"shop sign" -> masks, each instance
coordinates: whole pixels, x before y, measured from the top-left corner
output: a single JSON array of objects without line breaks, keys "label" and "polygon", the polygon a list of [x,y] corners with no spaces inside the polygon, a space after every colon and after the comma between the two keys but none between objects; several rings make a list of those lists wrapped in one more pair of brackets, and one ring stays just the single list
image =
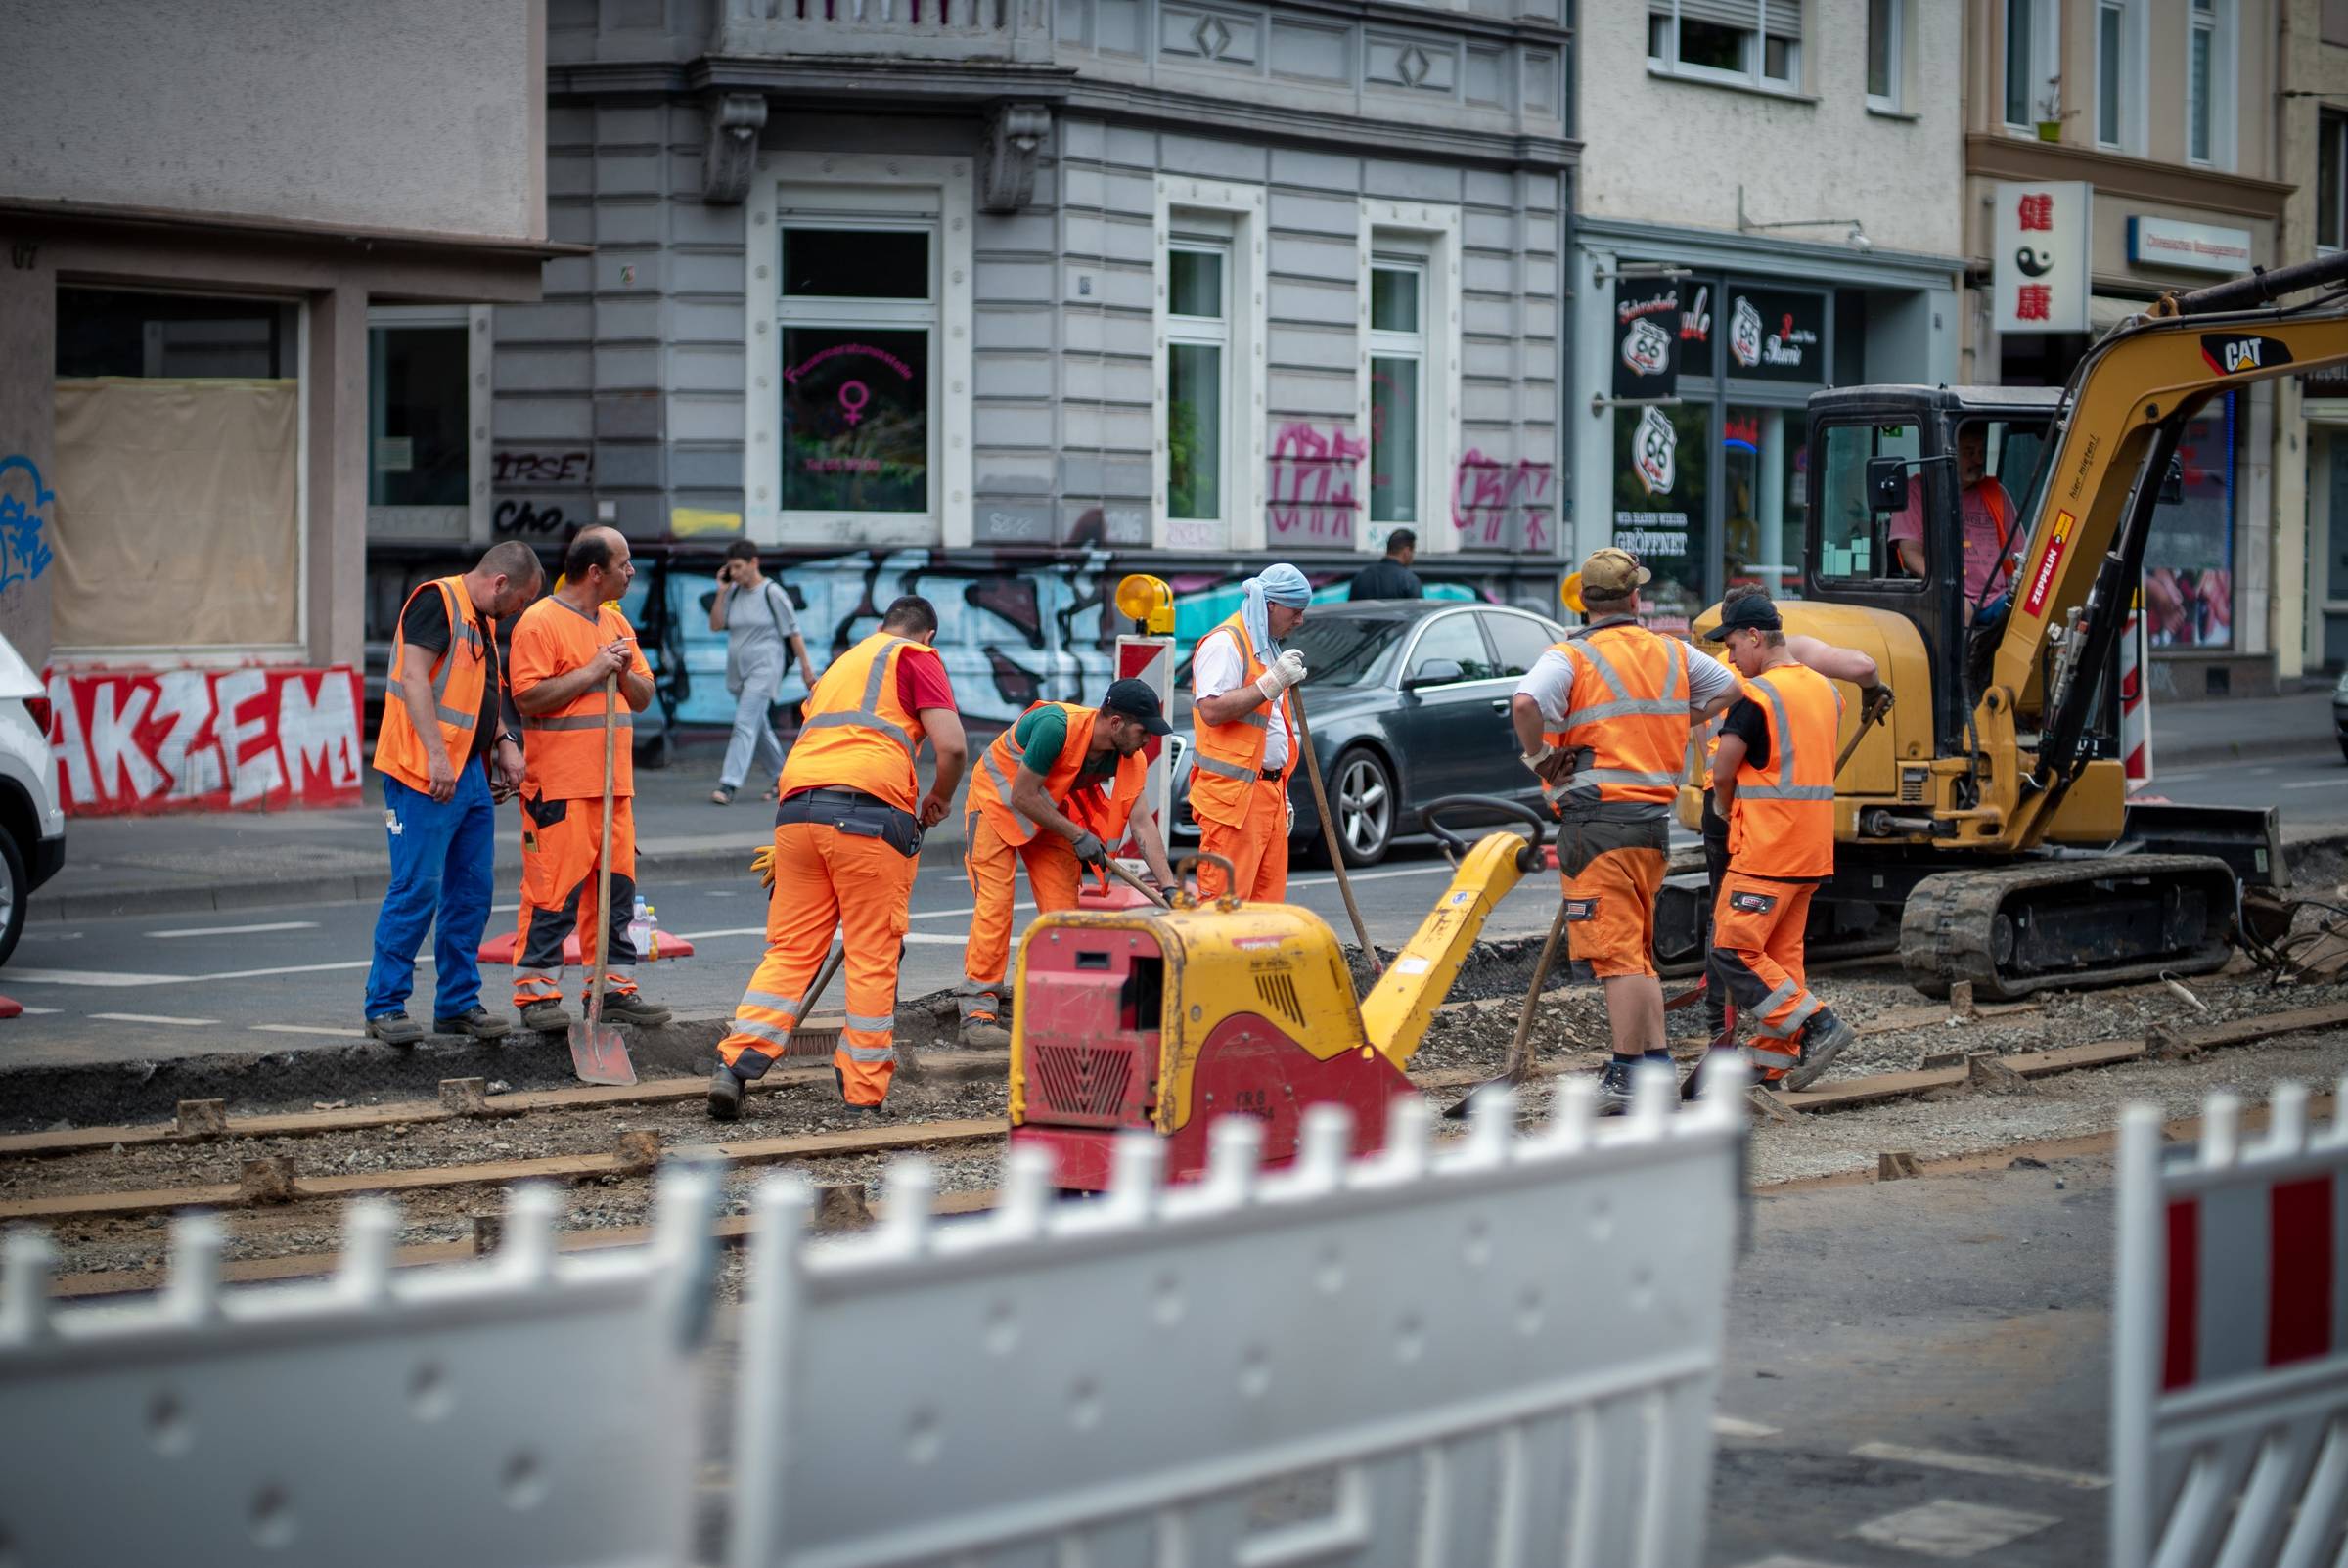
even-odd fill
[{"label": "shop sign", "polygon": [[1682,363],[1695,365],[1697,375],[1710,376],[1713,370],[1710,353],[1713,313],[1718,295],[1718,287],[1709,280],[1688,280],[1681,284],[1684,305],[1681,313],[1679,334]]},{"label": "shop sign", "polygon": [[1733,285],[1729,291],[1728,376],[1744,380],[1820,382],[1826,379],[1823,358],[1826,308],[1824,295]]},{"label": "shop sign", "polygon": [[2251,231],[2145,216],[2131,216],[2128,220],[2128,250],[2131,263],[2173,269],[2208,272],[2232,276],[2249,272],[2253,266]]},{"label": "shop sign", "polygon": [[1676,395],[1681,348],[1681,285],[1674,280],[1625,277],[1615,281],[1614,325],[1615,350],[1612,374],[1612,396],[1621,402],[1648,402]]},{"label": "shop sign", "polygon": [[1994,248],[1993,330],[2002,333],[2084,333],[2089,327],[2092,186],[2084,182],[2004,182],[1994,185]]}]

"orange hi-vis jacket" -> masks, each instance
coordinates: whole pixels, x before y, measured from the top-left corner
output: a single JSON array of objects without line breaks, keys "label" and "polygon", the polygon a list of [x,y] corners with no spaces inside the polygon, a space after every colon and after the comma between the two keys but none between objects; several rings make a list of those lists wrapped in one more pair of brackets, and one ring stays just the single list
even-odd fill
[{"label": "orange hi-vis jacket", "polygon": [[1745,694],[1762,707],[1770,738],[1768,768],[1755,769],[1747,759],[1738,769],[1730,826],[1731,870],[1764,877],[1812,878],[1831,876],[1834,866],[1834,773],[1842,697],[1830,680],[1798,664],[1774,668],[1743,684]]},{"label": "orange hi-vis jacket", "polygon": [[1624,620],[1601,622],[1576,632],[1554,648],[1575,667],[1569,706],[1558,728],[1543,733],[1546,743],[1563,750],[1590,749],[1593,760],[1557,785],[1544,784],[1544,793],[1555,811],[1567,806],[1621,802],[1665,805],[1676,799],[1690,733],[1690,691],[1686,645]]},{"label": "orange hi-vis jacket", "polygon": [[[1197,722],[1190,796],[1194,817],[1235,828],[1243,824],[1255,784],[1260,780],[1274,706],[1289,739],[1288,757],[1296,758],[1293,724],[1287,707],[1293,689],[1283,691],[1279,703],[1260,706],[1224,725]],[[1253,685],[1268,668],[1256,658],[1241,614],[1237,611],[1196,644],[1193,662],[1209,638],[1227,635],[1237,644],[1243,665],[1243,685]]]},{"label": "orange hi-vis jacket", "polygon": [[[1077,778],[1087,760],[1099,711],[1077,704],[1037,702],[1027,712],[1049,705],[1060,707],[1066,719],[1066,735],[1061,750],[1043,782],[1046,795],[1065,815],[1112,848],[1122,840],[1131,812],[1144,790],[1149,761],[1142,752],[1120,758],[1107,788],[1077,788]],[[1015,729],[1007,729],[983,751],[979,767],[972,771],[968,810],[983,814],[1004,843],[1016,846],[1031,841],[1040,829],[1012,803],[1012,787],[1022,762]]]},{"label": "orange hi-vis jacket", "polygon": [[814,787],[842,787],[863,791],[910,813],[918,808],[918,786],[915,760],[926,734],[917,714],[904,709],[895,671],[905,650],[927,650],[930,645],[878,631],[835,659],[817,682],[806,703],[800,734],[791,746],[780,777],[780,796]]},{"label": "orange hi-vis jacket", "polygon": [[470,756],[485,685],[487,655],[462,574],[421,584],[401,609],[401,631],[396,631],[389,665],[391,680],[386,694],[374,760],[376,769],[419,791],[429,790],[429,752],[400,694],[399,683],[405,658],[423,655],[422,649],[411,652],[404,641],[404,614],[417,596],[434,590],[442,596],[450,626],[450,644],[431,666],[430,683],[440,737],[451,767],[461,770]]},{"label": "orange hi-vis jacket", "polygon": [[[555,711],[523,717],[526,795],[544,800],[596,798],[604,788],[607,684],[597,681]],[[603,646],[624,639],[634,644],[634,629],[614,605],[601,605],[593,617],[551,594],[528,606],[519,618],[511,643],[510,684],[518,696],[547,680],[576,671],[589,663]],[[632,797],[633,715],[623,694],[611,694],[612,723],[617,733],[612,754],[611,791],[615,798]],[[651,671],[640,650],[631,648],[631,671],[649,680]]]}]

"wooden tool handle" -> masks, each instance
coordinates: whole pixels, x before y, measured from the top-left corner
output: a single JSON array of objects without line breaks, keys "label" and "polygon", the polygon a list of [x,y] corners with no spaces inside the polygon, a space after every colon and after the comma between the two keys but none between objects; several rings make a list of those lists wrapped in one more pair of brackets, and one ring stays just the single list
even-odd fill
[{"label": "wooden tool handle", "polygon": [[610,870],[616,737],[617,674],[607,677],[601,833],[598,874],[597,919],[588,1017],[591,1024],[600,1022],[609,954],[609,935],[611,923],[610,895]]}]

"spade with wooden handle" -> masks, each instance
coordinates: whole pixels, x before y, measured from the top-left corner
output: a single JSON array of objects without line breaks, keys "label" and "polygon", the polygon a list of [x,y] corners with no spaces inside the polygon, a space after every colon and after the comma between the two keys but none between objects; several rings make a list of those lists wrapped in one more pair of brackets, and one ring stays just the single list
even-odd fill
[{"label": "spade with wooden handle", "polygon": [[633,1086],[638,1079],[623,1038],[617,1027],[602,1020],[612,913],[610,909],[610,871],[616,726],[617,675],[607,677],[601,835],[592,974],[587,1017],[569,1028],[567,1040],[576,1076],[587,1084]]}]

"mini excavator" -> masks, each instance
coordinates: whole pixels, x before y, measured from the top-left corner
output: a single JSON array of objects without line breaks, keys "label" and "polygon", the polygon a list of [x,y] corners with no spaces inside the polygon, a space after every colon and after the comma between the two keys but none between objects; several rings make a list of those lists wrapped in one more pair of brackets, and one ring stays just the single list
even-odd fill
[{"label": "mini excavator", "polygon": [[[1935,997],[1967,980],[1981,999],[2217,969],[2229,959],[2244,889],[2284,876],[2271,809],[2130,803],[2118,745],[2119,651],[2158,504],[2180,491],[2179,447],[2189,423],[2214,398],[2252,382],[2348,363],[2348,253],[2167,296],[2096,341],[2062,389],[1870,386],[1822,391],[1808,403],[1809,511],[1801,599],[1781,605],[1785,628],[1870,652],[1902,700],[1851,752],[1836,781],[1836,875],[1813,903],[1812,951],[1897,946],[1912,983]],[[2010,579],[1968,598],[1963,571],[1962,470],[1981,464],[1984,446],[1964,450],[1968,429],[2023,456],[2008,540]],[[1893,519],[1920,509],[1929,549],[1920,562],[1902,558]],[[1685,947],[1700,952],[1702,920],[1681,888],[1683,918],[1659,921]],[[1841,744],[1858,734],[1859,703],[1847,702]],[[1683,791],[1682,820],[1693,827],[1695,790]],[[1716,605],[1695,626],[1717,625]]]},{"label": "mini excavator", "polygon": [[[1457,864],[1453,880],[1410,941],[1360,1004],[1336,934],[1318,916],[1298,906],[1176,897],[1172,906],[1040,915],[1025,934],[1018,953],[1009,1080],[1012,1141],[1049,1149],[1060,1188],[1097,1191],[1108,1187],[1114,1141],[1126,1129],[1151,1129],[1165,1137],[1168,1180],[1188,1180],[1205,1171],[1211,1120],[1238,1111],[1261,1120],[1267,1164],[1292,1157],[1306,1105],[1334,1101],[1353,1111],[1357,1156],[1381,1146],[1390,1099],[1418,1093],[1405,1069],[1491,912],[1527,872],[1547,867],[1542,817],[1514,801],[1458,795],[1427,804],[1424,820]],[[1502,829],[1470,845],[1438,820],[1459,808],[1522,819],[1531,837]]]}]

